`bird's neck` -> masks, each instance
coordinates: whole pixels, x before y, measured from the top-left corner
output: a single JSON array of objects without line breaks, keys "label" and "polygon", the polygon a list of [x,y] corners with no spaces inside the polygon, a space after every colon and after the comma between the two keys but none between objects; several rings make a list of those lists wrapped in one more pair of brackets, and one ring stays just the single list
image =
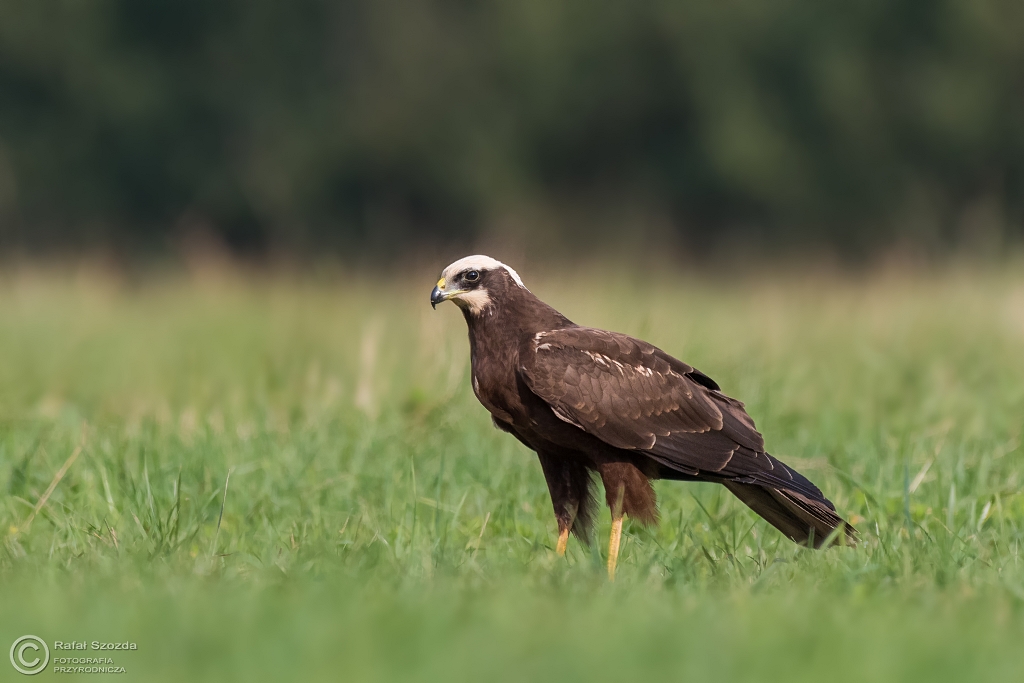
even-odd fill
[{"label": "bird's neck", "polygon": [[[468,325],[471,357],[474,375],[494,375],[494,379],[509,381],[517,366],[521,346],[533,339],[535,333],[575,326],[574,324],[553,308],[544,303],[524,288],[495,299],[493,303],[481,311],[475,313],[467,309],[462,310]],[[487,358],[486,367],[480,364]]]},{"label": "bird's neck", "polygon": [[494,301],[480,311],[474,312],[467,308],[462,309],[469,329],[471,345],[486,341],[492,345],[497,343],[517,346],[524,337],[531,337],[538,332],[565,328],[575,326],[572,322],[556,310],[539,299],[528,290],[522,289]]},{"label": "bird's neck", "polygon": [[534,338],[535,333],[575,326],[571,321],[524,289],[496,299],[491,305],[477,312],[463,309],[468,326],[474,391],[478,398],[497,420],[508,423],[521,407],[515,388],[520,349]]}]

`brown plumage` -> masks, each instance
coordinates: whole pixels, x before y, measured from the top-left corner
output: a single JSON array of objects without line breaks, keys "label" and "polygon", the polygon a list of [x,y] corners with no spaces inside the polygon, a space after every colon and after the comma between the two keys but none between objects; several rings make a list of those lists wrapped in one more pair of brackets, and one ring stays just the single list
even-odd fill
[{"label": "brown plumage", "polygon": [[657,522],[656,498],[650,480],[663,479],[718,482],[793,541],[818,547],[838,528],[852,544],[857,534],[813,483],[766,452],[763,439],[741,403],[725,395],[711,378],[650,344],[623,334],[578,326],[530,293],[512,269],[484,255],[464,258],[445,269],[430,298],[433,305],[451,299],[462,309],[469,329],[474,393],[493,416],[494,424],[539,454],[560,531],[559,549],[561,553],[569,531],[587,543],[596,510],[590,475],[596,472],[602,479],[614,522],[608,569],[613,576],[623,513],[646,525]]}]

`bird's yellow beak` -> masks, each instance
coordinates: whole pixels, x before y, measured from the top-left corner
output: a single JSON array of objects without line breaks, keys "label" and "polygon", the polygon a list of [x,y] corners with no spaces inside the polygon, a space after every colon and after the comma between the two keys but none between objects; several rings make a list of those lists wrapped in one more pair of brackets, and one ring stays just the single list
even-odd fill
[{"label": "bird's yellow beak", "polygon": [[430,301],[432,308],[436,308],[437,305],[454,297],[465,292],[465,290],[457,289],[448,290],[445,278],[441,278],[434,287],[431,293]]}]

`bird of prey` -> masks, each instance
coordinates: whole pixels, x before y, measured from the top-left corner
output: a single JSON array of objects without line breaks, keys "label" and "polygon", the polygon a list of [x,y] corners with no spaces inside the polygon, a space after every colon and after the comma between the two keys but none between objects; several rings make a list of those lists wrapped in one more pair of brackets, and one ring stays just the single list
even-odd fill
[{"label": "bird of prey", "polygon": [[830,538],[855,543],[857,531],[838,515],[833,504],[808,479],[766,452],[764,441],[742,403],[726,395],[710,377],[647,342],[623,334],[579,326],[535,296],[512,268],[488,256],[476,255],[459,259],[444,269],[430,296],[432,306],[451,299],[462,310],[469,329],[473,390],[499,429],[510,433],[538,455],[550,493],[559,532],[556,551],[564,555],[569,532],[587,544],[597,505],[591,486],[593,472],[601,477],[612,519],[607,565],[610,578],[614,579],[624,514],[645,525],[658,521],[653,479],[718,482],[794,542],[820,547]]}]

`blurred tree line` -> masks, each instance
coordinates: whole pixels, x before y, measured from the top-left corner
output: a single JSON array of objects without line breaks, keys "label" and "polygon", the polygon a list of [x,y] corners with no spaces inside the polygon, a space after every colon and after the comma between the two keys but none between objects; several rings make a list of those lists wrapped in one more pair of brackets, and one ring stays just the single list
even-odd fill
[{"label": "blurred tree line", "polygon": [[853,2],[734,0],[704,3],[655,0],[636,2],[305,0],[8,0],[0,4],[0,245],[31,251],[91,246],[162,250],[189,233],[211,235],[240,250],[358,251],[499,237],[544,243],[618,244],[634,237],[665,238],[700,249],[728,240],[781,245],[821,244],[856,253],[905,241],[941,246],[1012,241],[1024,233],[1024,8],[1019,0],[860,0]]}]

